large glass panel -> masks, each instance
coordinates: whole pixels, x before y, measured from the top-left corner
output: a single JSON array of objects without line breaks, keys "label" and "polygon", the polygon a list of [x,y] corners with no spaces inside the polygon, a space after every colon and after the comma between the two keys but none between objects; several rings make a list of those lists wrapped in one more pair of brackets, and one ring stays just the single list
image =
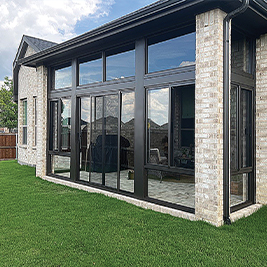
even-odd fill
[{"label": "large glass panel", "polygon": [[194,31],[193,33],[188,34],[171,39],[161,42],[153,43],[153,38],[148,40],[148,72],[153,72],[158,71],[180,67],[185,66],[191,65],[195,63],[196,36]]},{"label": "large glass panel", "polygon": [[55,174],[66,178],[70,178],[70,158],[71,157],[67,156],[51,155],[51,168],[52,174]]},{"label": "large glass panel", "polygon": [[82,85],[97,82],[101,82],[102,80],[102,71],[103,67],[102,58],[98,58],[96,59],[82,63],[79,64],[79,85]]},{"label": "large glass panel", "polygon": [[80,148],[80,180],[89,181],[90,160],[90,124],[91,104],[90,97],[82,97],[81,100],[81,119],[80,123],[81,129],[80,128],[81,134],[80,143],[81,141]]},{"label": "large glass panel", "polygon": [[237,116],[238,112],[237,105],[237,95],[238,91],[236,86],[232,86],[230,92],[230,145],[230,164],[231,170],[237,170],[238,168],[238,155],[237,151],[238,147],[237,140],[237,132],[238,128]]},{"label": "large glass panel", "polygon": [[119,101],[118,94],[114,95],[109,95],[104,97],[104,118],[103,133],[102,138],[104,138],[104,148],[105,148],[104,152],[103,157],[105,176],[105,185],[113,188],[117,188],[117,181],[118,159],[118,128],[119,106]]},{"label": "large glass panel", "polygon": [[134,133],[134,118],[135,96],[135,92],[128,92],[126,93],[122,93],[121,108],[121,136],[120,143],[121,147],[120,154],[120,189],[126,191],[130,192],[134,192]]},{"label": "large glass panel", "polygon": [[100,184],[104,184],[104,176],[102,180],[102,138],[103,116],[103,97],[99,96],[100,97],[92,97],[92,132],[90,148],[91,152],[90,179],[91,182]]},{"label": "large glass panel", "polygon": [[148,102],[147,135],[147,140],[148,144],[147,145],[148,149],[147,154],[147,162],[154,164],[161,164],[168,165],[168,119],[169,97],[169,88],[161,88],[163,89],[151,90],[148,91]]},{"label": "large glass panel", "polygon": [[71,148],[70,143],[71,124],[71,100],[69,99],[62,99],[61,102],[61,150],[65,152],[69,152]]},{"label": "large glass panel", "polygon": [[70,87],[72,86],[72,67],[70,66],[67,67],[58,69],[56,69],[54,74],[55,78],[55,82],[54,80],[55,86],[54,84],[55,88],[56,89]]},{"label": "large glass panel", "polygon": [[243,203],[249,200],[249,180],[251,176],[251,174],[249,173],[242,173],[244,174],[233,175],[231,176],[230,189],[230,205],[233,206]]},{"label": "large glass panel", "polygon": [[109,80],[118,79],[135,75],[135,50],[130,50],[130,51],[108,56],[106,59],[106,80]]},{"label": "large glass panel", "polygon": [[52,151],[58,150],[58,103],[57,101],[55,102],[51,102],[51,130],[52,136],[50,136],[50,150],[54,150]]},{"label": "large glass panel", "polygon": [[247,90],[242,89],[241,92],[241,104],[240,102],[241,108],[240,107],[241,115],[241,127],[240,131],[241,137],[240,143],[241,141],[241,167],[251,167],[252,165],[252,92]]},{"label": "large glass panel", "polygon": [[[172,167],[172,172],[164,169],[161,170],[156,168],[148,170],[148,196],[157,199],[189,207],[194,209],[194,202],[195,182],[193,170],[194,168],[194,148],[195,144],[194,137],[194,125],[195,111],[194,86],[186,86],[182,87],[166,88],[148,91],[147,104],[148,117],[147,134],[147,156],[148,163],[154,164],[159,166],[170,165]],[[186,176],[184,173],[184,169],[188,169]]]}]

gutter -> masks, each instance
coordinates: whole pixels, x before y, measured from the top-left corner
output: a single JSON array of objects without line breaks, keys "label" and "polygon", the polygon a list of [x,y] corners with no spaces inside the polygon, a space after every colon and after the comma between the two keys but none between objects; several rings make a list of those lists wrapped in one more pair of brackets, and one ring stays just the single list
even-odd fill
[{"label": "gutter", "polygon": [[229,123],[229,111],[230,103],[229,105],[230,96],[229,98],[230,84],[230,76],[229,71],[230,71],[229,67],[230,61],[230,22],[233,18],[246,11],[249,5],[249,0],[242,0],[242,5],[238,8],[227,14],[228,15],[224,18],[223,27],[223,219],[225,224],[231,224],[230,215],[229,190],[230,188],[229,184],[230,176],[230,155],[229,150],[230,152]]}]

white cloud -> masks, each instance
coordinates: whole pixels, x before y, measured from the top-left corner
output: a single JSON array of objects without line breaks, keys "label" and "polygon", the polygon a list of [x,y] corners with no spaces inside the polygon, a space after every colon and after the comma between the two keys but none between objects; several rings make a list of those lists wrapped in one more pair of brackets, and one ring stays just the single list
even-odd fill
[{"label": "white cloud", "polygon": [[13,60],[23,34],[45,39],[56,42],[61,42],[75,36],[74,28],[76,23],[83,18],[90,16],[96,18],[108,15],[110,8],[114,2],[114,0],[26,0],[22,1],[18,0],[0,0],[0,13],[1,11],[0,21],[0,80],[5,78],[1,76],[10,76],[11,74]]}]

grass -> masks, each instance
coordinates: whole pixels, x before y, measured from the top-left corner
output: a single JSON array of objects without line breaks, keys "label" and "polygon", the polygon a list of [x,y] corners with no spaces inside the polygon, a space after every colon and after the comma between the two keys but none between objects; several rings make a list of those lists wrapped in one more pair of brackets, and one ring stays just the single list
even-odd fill
[{"label": "grass", "polygon": [[127,203],[98,194],[94,194],[51,183],[35,177],[35,169],[30,167],[18,165],[15,161],[0,161],[0,266],[123,266],[267,266],[267,206],[264,207],[250,217],[242,219],[231,225],[217,228],[204,222],[193,222],[148,210],[142,209]]}]

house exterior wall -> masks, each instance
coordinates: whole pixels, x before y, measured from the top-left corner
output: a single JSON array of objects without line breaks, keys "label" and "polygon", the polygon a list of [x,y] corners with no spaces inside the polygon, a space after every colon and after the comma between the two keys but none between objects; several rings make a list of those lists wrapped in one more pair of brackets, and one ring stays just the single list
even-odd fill
[{"label": "house exterior wall", "polygon": [[223,223],[223,20],[226,14],[220,10],[216,9],[196,16],[196,73],[195,96],[195,213],[197,219],[204,220],[218,226]]},{"label": "house exterior wall", "polygon": [[[35,68],[25,67],[27,66],[21,66],[19,71],[18,78],[18,130],[18,162],[22,164],[26,164],[32,166],[36,166],[36,147],[34,142],[35,138],[34,133],[35,133],[34,120],[34,99],[37,95],[37,79],[36,72]],[[23,100],[27,100],[27,144],[23,144],[23,139],[22,141],[23,135],[22,130],[23,120]],[[35,53],[35,52],[32,48],[28,46],[27,51],[26,49],[25,57],[27,57]]]},{"label": "house exterior wall", "polygon": [[256,42],[256,202],[262,204],[267,204],[267,107],[267,44],[267,34],[261,36]]},{"label": "house exterior wall", "polygon": [[37,96],[38,94],[37,103],[37,127],[38,131],[37,135],[38,135],[37,141],[36,168],[36,176],[42,177],[46,175],[47,149],[47,70],[48,69],[43,66],[41,66],[37,68]]}]

